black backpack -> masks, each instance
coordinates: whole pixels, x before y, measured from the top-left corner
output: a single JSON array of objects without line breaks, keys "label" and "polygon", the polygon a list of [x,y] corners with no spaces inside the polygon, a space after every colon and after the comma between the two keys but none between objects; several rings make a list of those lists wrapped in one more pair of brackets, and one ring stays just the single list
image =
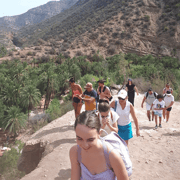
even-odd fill
[{"label": "black backpack", "polygon": [[[157,96],[155,92],[153,92],[155,98],[157,98]],[[146,96],[146,100],[149,94],[147,91]]]},{"label": "black backpack", "polygon": [[[107,86],[104,86],[102,92],[104,92],[105,91]],[[97,100],[99,103],[99,94],[97,94]],[[111,96],[109,99],[108,97],[109,101],[111,101],[113,97]],[[99,91],[101,94],[101,87],[99,87]]]}]

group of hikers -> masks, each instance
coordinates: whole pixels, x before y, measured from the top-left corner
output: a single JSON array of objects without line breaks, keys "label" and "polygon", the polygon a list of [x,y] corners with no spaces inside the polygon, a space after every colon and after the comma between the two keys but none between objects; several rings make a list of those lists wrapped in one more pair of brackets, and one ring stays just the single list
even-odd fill
[{"label": "group of hikers", "polygon": [[[118,180],[124,180],[129,179],[128,176],[127,170],[118,150],[109,143],[102,141],[101,137],[105,137],[112,132],[117,133],[119,137],[125,141],[128,148],[129,139],[133,137],[131,120],[130,119],[130,113],[136,128],[136,135],[140,136],[138,121],[134,108],[134,104],[135,90],[138,96],[138,88],[133,84],[132,79],[128,79],[128,83],[126,85],[126,89],[121,89],[117,95],[118,100],[112,100],[112,96],[109,88],[104,85],[105,80],[99,80],[97,91],[93,89],[92,83],[88,82],[84,88],[85,90],[83,93],[81,86],[75,83],[74,77],[69,80],[72,91],[73,106],[75,111],[75,116],[76,118],[74,127],[76,134],[77,145],[73,146],[70,151],[71,169],[71,179],[74,180],[84,179],[88,180],[92,179],[101,180],[99,179]],[[168,83],[163,91],[164,95],[155,93],[150,87],[145,94],[141,105],[142,109],[145,101],[146,101],[147,116],[150,122],[151,120],[150,111],[152,111],[152,122],[155,116],[156,129],[157,127],[157,118],[159,115],[159,127],[162,127],[161,122],[161,116],[166,117],[166,122],[168,122],[171,109],[174,102],[174,97],[171,92],[173,92]],[[85,111],[80,114],[83,101],[85,104]]]}]

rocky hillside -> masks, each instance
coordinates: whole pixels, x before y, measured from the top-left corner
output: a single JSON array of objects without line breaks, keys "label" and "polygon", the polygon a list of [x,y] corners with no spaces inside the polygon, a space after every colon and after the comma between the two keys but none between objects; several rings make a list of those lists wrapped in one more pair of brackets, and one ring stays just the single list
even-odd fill
[{"label": "rocky hillside", "polygon": [[19,46],[26,45],[51,46],[54,50],[55,54],[63,54],[68,57],[68,56],[72,57],[75,55],[86,55],[93,54],[98,51],[105,56],[113,55],[121,51],[135,53],[142,55],[148,54],[167,56],[171,56],[180,58],[180,0],[174,0],[170,1],[164,0],[125,0],[127,1],[119,0],[79,0],[76,4],[69,9],[43,22],[36,25],[21,29],[16,37],[14,37],[14,43]]},{"label": "rocky hillside", "polygon": [[27,26],[39,23],[45,20],[62,12],[69,8],[77,2],[79,0],[63,0],[59,1],[51,1],[46,4],[40,6],[29,10],[27,12],[20,15],[13,16],[9,16],[1,17],[0,20],[0,44],[4,45],[8,47],[12,46],[12,44],[13,44],[11,40],[12,38],[9,37],[9,33],[14,32],[16,32],[21,28],[25,26]]},{"label": "rocky hillside", "polygon": [[61,13],[53,17],[38,24],[22,28],[18,32],[18,34],[14,36],[13,41],[16,46],[29,46],[17,53],[10,53],[10,56],[2,58],[4,59],[19,58],[24,61],[30,61],[34,59],[45,61],[55,57],[60,54],[62,54],[66,57],[70,57],[86,55],[88,59],[94,54],[98,52],[105,57],[121,52],[130,53],[134,53],[141,55],[151,54],[155,56],[172,56],[180,59],[180,0],[174,0],[170,1],[164,0],[113,0],[79,0],[75,5]]},{"label": "rocky hillside", "polygon": [[59,1],[51,1],[46,4],[40,6],[29,10],[27,12],[20,15],[12,16],[7,16],[0,18],[0,29],[3,30],[14,31],[18,30],[22,27],[39,23],[46,19],[47,19],[60,13],[69,8],[77,2],[79,0],[63,0]]}]

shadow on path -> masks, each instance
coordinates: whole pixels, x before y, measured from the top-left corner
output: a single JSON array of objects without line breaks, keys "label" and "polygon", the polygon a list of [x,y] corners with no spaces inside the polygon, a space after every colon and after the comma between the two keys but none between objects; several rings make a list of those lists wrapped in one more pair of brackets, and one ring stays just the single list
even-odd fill
[{"label": "shadow on path", "polygon": [[146,129],[147,130],[154,129],[154,127],[146,126],[140,126],[140,128],[139,126],[140,130]]},{"label": "shadow on path", "polygon": [[63,169],[61,170],[60,170],[58,174],[59,176],[54,179],[55,180],[70,180],[71,176],[71,169]]},{"label": "shadow on path", "polygon": [[55,133],[59,133],[67,131],[72,130],[74,131],[74,127],[69,125],[65,125],[65,126],[54,128],[48,130],[44,130],[41,132],[35,135],[32,139],[38,139],[49,134]]},{"label": "shadow on path", "polygon": [[180,136],[180,132],[174,132],[170,133],[162,134],[164,136]]}]

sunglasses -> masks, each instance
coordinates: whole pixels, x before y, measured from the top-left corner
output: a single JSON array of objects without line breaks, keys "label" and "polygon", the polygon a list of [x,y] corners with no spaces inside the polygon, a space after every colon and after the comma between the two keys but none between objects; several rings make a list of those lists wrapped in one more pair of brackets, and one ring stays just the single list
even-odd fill
[{"label": "sunglasses", "polygon": [[106,118],[110,116],[109,115],[105,116],[103,116],[101,115],[102,118]]},{"label": "sunglasses", "polygon": [[117,98],[120,100],[126,100],[120,97]]}]

